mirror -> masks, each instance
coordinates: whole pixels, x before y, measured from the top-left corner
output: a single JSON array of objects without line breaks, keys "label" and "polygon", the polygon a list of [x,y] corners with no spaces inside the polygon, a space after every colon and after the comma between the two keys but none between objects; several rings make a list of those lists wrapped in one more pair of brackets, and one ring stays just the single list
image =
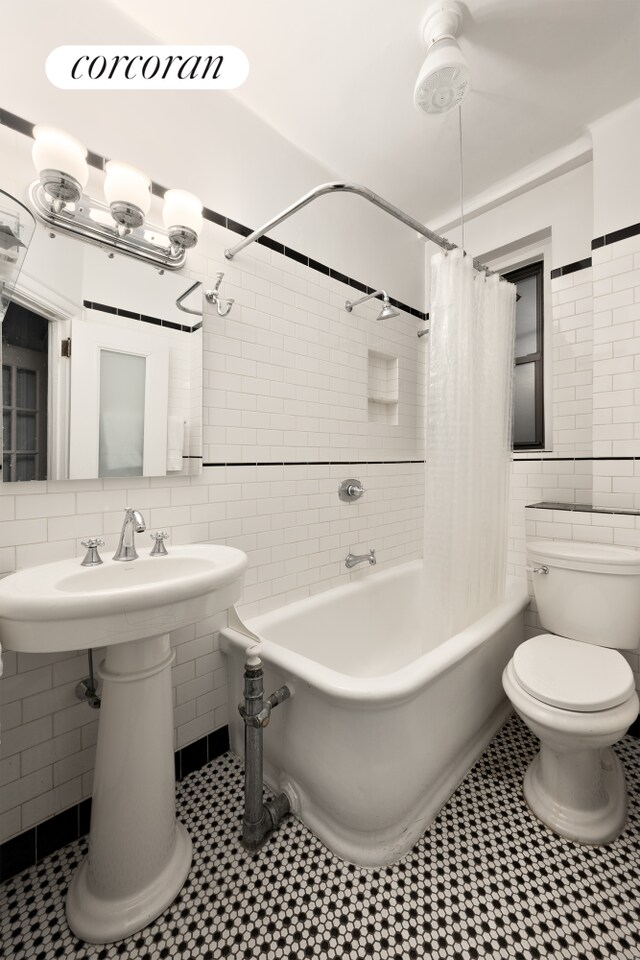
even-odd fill
[{"label": "mirror", "polygon": [[0,189],[0,323],[11,300],[11,295],[19,274],[35,229],[35,220],[31,212],[12,196]]},{"label": "mirror", "polygon": [[2,481],[193,474],[202,471],[202,289],[199,282],[59,233],[38,223],[2,326],[3,449]]}]

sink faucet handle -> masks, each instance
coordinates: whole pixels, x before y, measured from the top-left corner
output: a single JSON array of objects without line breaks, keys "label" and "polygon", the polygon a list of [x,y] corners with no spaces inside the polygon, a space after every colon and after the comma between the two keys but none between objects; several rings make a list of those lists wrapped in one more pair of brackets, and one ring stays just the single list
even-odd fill
[{"label": "sink faucet handle", "polygon": [[162,531],[149,534],[154,542],[154,544],[150,553],[150,556],[164,556],[168,555],[164,542],[170,535],[168,532]]},{"label": "sink faucet handle", "polygon": [[87,552],[81,564],[84,566],[94,566],[101,565],[103,561],[98,552],[98,547],[105,546],[105,541],[100,538],[90,538],[81,541],[81,545],[87,548]]}]

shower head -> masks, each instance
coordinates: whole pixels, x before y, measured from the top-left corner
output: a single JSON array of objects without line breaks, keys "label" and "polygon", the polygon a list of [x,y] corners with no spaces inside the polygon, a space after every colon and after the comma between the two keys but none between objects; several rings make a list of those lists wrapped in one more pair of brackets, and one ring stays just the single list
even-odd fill
[{"label": "shower head", "polygon": [[383,307],[380,313],[376,318],[376,321],[388,320],[399,315],[397,310],[392,307],[390,303],[388,294],[383,290],[378,290],[355,301],[346,300],[345,305],[345,309],[350,313],[354,307],[372,298],[382,295],[383,299]]},{"label": "shower head", "polygon": [[391,319],[399,315],[397,310],[392,307],[388,300],[385,302],[382,310],[376,319],[378,321],[386,320]]},{"label": "shower head", "polygon": [[453,0],[438,0],[428,8],[423,27],[423,37],[427,50],[427,55],[418,77],[414,91],[414,105],[428,114],[441,114],[460,104],[467,94],[470,86],[470,71],[456,40],[462,15],[461,5]]}]

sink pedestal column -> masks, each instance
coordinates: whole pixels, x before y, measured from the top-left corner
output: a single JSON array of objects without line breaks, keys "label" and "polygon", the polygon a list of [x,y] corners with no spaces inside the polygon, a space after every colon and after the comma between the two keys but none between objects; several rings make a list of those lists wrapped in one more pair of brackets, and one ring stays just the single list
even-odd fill
[{"label": "sink pedestal column", "polygon": [[66,907],[69,925],[78,938],[92,943],[107,943],[123,939],[141,930],[164,911],[177,896],[189,872],[193,849],[187,830],[176,821],[171,666],[174,658],[167,635],[109,646],[99,672],[103,680],[102,697],[94,781],[89,852],[71,882]]}]

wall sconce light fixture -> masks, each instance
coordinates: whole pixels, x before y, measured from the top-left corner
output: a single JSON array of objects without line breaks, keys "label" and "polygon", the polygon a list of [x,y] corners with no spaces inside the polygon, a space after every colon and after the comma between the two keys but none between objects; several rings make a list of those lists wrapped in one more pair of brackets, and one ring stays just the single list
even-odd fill
[{"label": "wall sconce light fixture", "polygon": [[143,172],[125,163],[108,161],[104,183],[105,203],[86,195],[84,191],[89,177],[86,148],[72,137],[51,127],[35,126],[34,132],[33,160],[39,177],[29,187],[30,201],[38,217],[49,226],[97,244],[111,246],[123,253],[165,268],[176,269],[185,264],[186,250],[196,245],[202,229],[202,205],[195,195],[182,190],[167,190],[164,199],[163,218],[164,228],[145,222],[151,203],[151,181]]}]

